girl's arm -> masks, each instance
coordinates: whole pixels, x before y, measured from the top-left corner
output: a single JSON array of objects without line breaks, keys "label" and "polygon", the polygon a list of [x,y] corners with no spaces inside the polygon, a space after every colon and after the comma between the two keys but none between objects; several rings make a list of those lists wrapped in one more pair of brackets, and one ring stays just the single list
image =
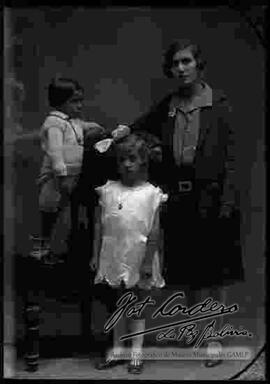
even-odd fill
[{"label": "girl's arm", "polygon": [[144,257],[141,268],[141,277],[144,278],[150,277],[152,272],[152,265],[154,256],[157,251],[159,251],[160,245],[160,215],[160,211],[161,210],[157,209],[154,218],[152,228],[147,240],[145,257]]},{"label": "girl's arm", "polygon": [[101,207],[102,206],[98,205],[95,207],[94,214],[94,234],[93,249],[93,253],[92,258],[90,262],[90,268],[95,271],[98,267],[99,256],[101,247],[102,233],[101,212]]}]

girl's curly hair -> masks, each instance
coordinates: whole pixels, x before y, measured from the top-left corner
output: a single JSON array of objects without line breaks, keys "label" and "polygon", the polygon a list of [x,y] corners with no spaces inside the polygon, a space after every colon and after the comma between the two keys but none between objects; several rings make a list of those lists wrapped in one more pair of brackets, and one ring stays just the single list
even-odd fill
[{"label": "girl's curly hair", "polygon": [[143,163],[147,163],[148,164],[151,160],[155,161],[154,151],[157,147],[161,149],[161,142],[159,138],[154,135],[149,133],[145,131],[138,131],[118,140],[115,144],[115,148],[117,153],[123,150],[128,151],[134,150],[136,148],[141,159]]}]

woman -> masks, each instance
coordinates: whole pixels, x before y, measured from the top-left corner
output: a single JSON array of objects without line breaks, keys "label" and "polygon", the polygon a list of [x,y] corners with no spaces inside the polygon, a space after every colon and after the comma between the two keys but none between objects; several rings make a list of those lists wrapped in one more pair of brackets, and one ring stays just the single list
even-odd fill
[{"label": "woman", "polygon": [[[243,278],[243,271],[241,259],[241,248],[239,243],[240,229],[239,212],[234,185],[234,142],[229,107],[223,92],[211,88],[203,79],[203,71],[205,66],[200,47],[188,40],[180,40],[171,44],[165,55],[163,68],[164,74],[175,81],[175,91],[170,92],[163,100],[152,107],[150,111],[136,121],[130,126],[131,130],[145,130],[159,137],[162,143],[163,162],[162,167],[162,185],[169,194],[165,231],[165,245],[166,283],[173,285],[185,285],[189,288],[188,299],[190,305],[200,301],[195,299],[195,292],[204,288],[210,291],[210,296],[219,301],[224,302],[225,286]],[[220,363],[220,360],[208,360],[206,365],[210,367]]]}]

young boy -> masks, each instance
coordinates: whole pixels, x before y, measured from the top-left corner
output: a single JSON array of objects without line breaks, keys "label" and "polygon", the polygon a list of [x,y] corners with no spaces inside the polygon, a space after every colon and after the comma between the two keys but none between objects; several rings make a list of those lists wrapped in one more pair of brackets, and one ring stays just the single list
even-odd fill
[{"label": "young boy", "polygon": [[[44,258],[48,263],[53,261],[50,245],[53,229],[60,212],[72,201],[72,196],[77,186],[82,167],[85,137],[91,142],[91,137],[93,142],[103,137],[104,129],[96,123],[83,121],[81,117],[83,102],[83,89],[76,80],[64,78],[56,78],[51,81],[48,88],[48,98],[51,109],[42,126],[40,134],[41,140],[41,145],[44,155],[40,173],[37,181],[39,188],[39,206],[41,217],[41,235],[32,237],[33,245],[31,256],[39,259]],[[73,217],[77,207],[73,205],[71,211]]]}]

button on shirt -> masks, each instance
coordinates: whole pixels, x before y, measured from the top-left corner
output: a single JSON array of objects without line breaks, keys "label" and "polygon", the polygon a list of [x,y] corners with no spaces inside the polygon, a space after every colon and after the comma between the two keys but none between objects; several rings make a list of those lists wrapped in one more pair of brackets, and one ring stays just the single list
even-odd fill
[{"label": "button on shirt", "polygon": [[194,97],[190,104],[184,105],[179,95],[173,95],[170,105],[170,110],[169,115],[175,118],[174,123],[173,146],[173,152],[175,161],[178,166],[183,165],[191,165],[194,160],[197,143],[198,143],[199,133],[200,109],[212,105],[212,89],[207,84],[203,83],[203,88],[199,95]]}]

